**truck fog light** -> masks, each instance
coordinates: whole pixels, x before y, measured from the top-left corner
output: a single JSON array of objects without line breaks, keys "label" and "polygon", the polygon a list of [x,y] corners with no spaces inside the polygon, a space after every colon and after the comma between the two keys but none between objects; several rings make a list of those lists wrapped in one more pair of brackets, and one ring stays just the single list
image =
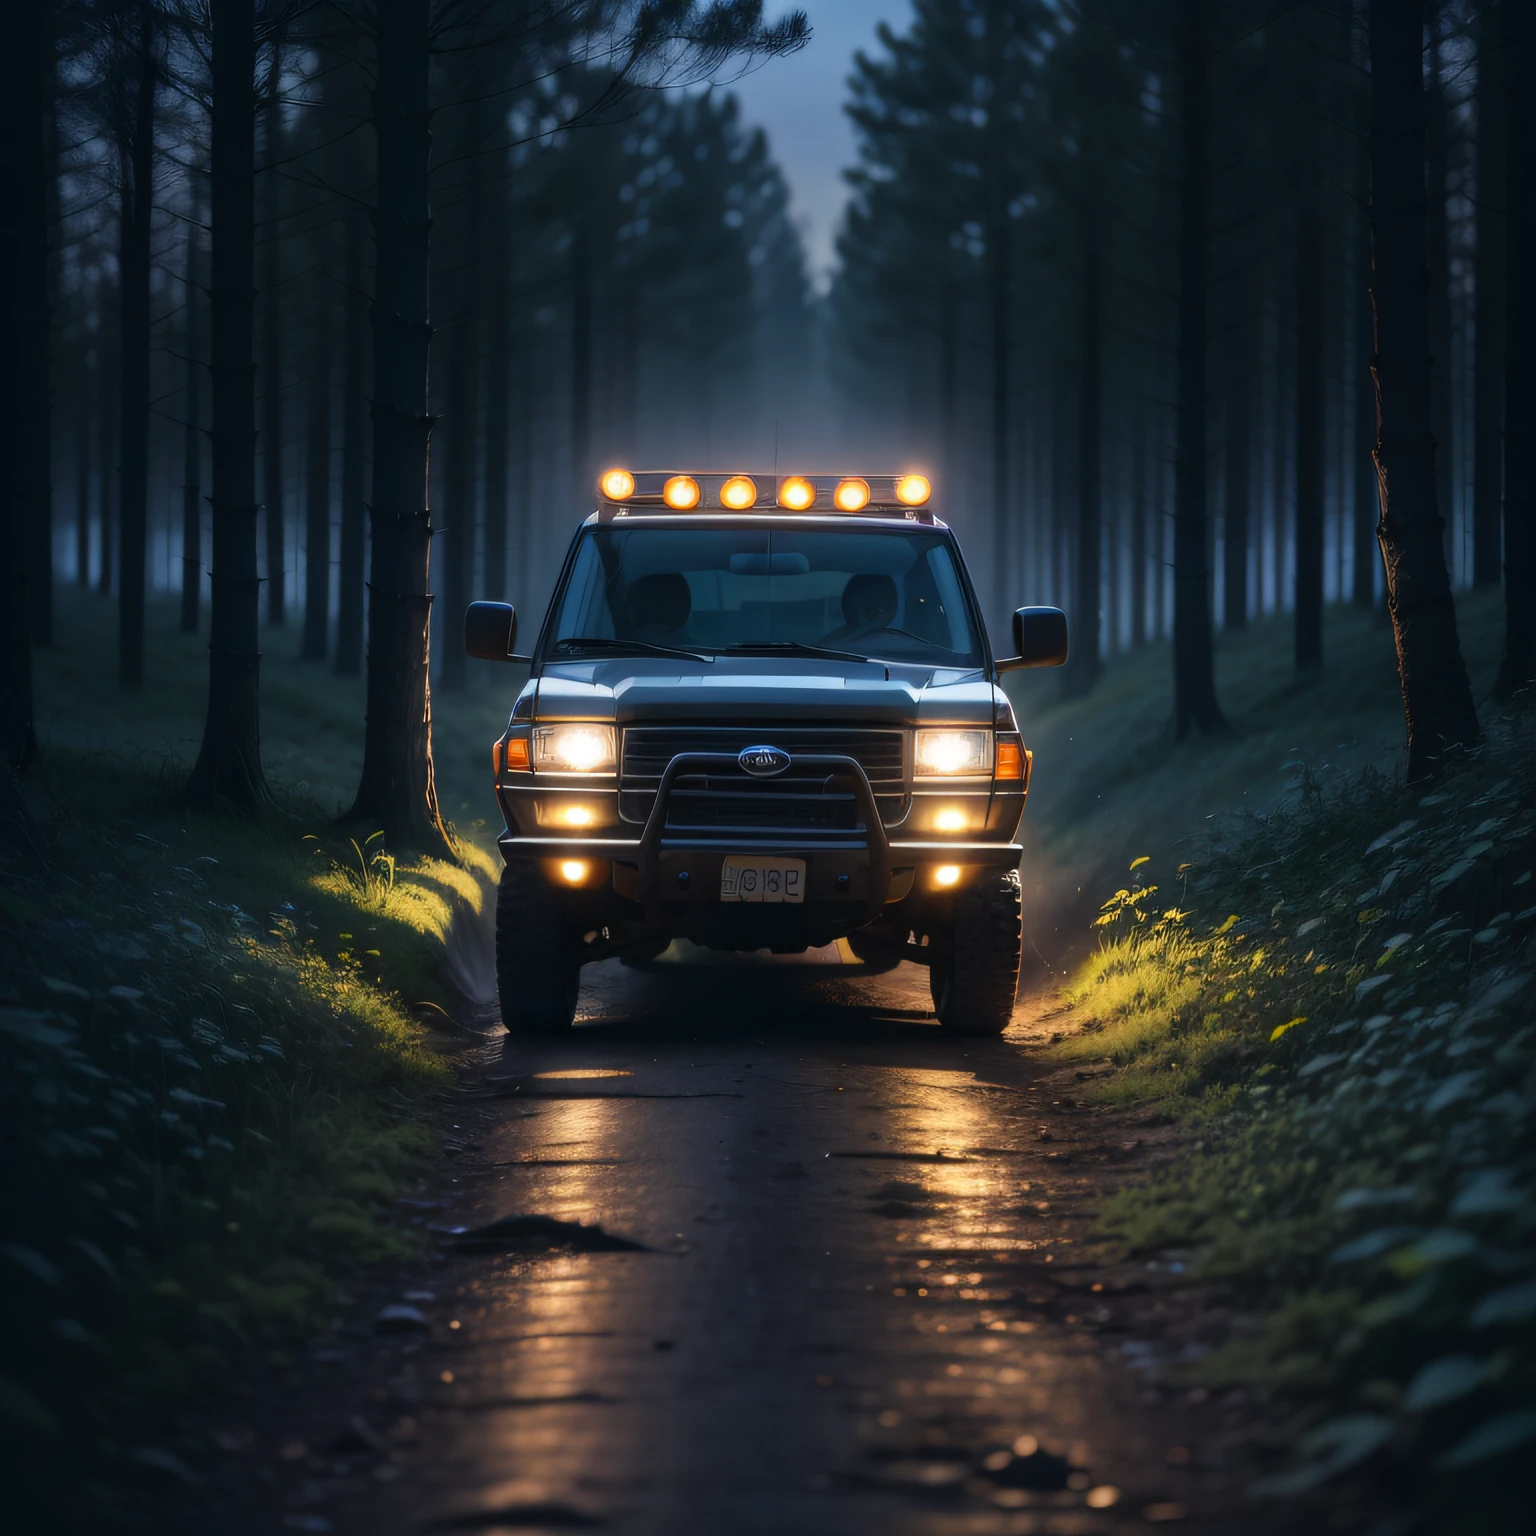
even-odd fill
[{"label": "truck fog light", "polygon": [[583,860],[568,860],[561,862],[559,869],[560,875],[569,885],[580,885],[586,878],[590,869],[590,864]]},{"label": "truck fog light", "polygon": [[953,887],[959,882],[961,874],[960,866],[946,865],[935,868],[934,876],[935,885],[944,888]]},{"label": "truck fog light", "polygon": [[594,812],[587,806],[571,806],[563,809],[558,813],[558,820],[561,825],[573,828],[590,828],[595,822]]},{"label": "truck fog light", "polygon": [[957,807],[944,807],[937,812],[934,824],[937,830],[943,832],[957,832],[966,830],[967,820],[964,811]]}]

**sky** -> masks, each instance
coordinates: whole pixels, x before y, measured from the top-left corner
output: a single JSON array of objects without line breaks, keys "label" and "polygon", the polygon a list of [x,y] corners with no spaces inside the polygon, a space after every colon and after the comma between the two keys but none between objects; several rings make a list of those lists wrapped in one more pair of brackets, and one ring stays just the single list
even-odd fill
[{"label": "sky", "polygon": [[792,214],[803,233],[810,270],[818,288],[824,288],[834,260],[833,241],[847,194],[841,172],[855,162],[854,137],[842,107],[854,51],[873,48],[876,26],[883,20],[899,31],[905,27],[911,16],[910,0],[790,0],[778,5],[771,2],[764,9],[772,17],[796,4],[808,14],[814,36],[803,50],[785,59],[771,61],[731,85],[742,101],[744,119],[765,128],[771,150],[790,186]]}]

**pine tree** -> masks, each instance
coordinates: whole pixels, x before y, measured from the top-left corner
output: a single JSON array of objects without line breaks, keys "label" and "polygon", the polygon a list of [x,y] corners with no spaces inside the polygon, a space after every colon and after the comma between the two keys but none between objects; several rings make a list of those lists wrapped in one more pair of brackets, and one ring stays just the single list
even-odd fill
[{"label": "pine tree", "polygon": [[1207,203],[1210,118],[1209,69],[1210,36],[1205,0],[1178,0],[1177,66],[1180,149],[1178,232],[1177,429],[1174,535],[1174,733],[1180,739],[1195,731],[1209,733],[1227,728],[1216,697],[1207,565],[1206,491]]},{"label": "pine tree", "polygon": [[[1529,364],[1536,342],[1536,304],[1529,280],[1519,278],[1536,270],[1536,116],[1530,91],[1512,89],[1508,97],[1504,198],[1506,240],[1504,270],[1510,277],[1504,307],[1504,518],[1506,622],[1505,644],[1497,690],[1506,698],[1536,678],[1536,605],[1531,601],[1536,585],[1536,443],[1528,426],[1536,409],[1536,389]],[[1527,5],[1505,0],[1501,7],[1504,64],[1509,81],[1523,83],[1536,65],[1536,13]]]},{"label": "pine tree", "polygon": [[1425,133],[1420,0],[1373,0],[1370,9],[1372,294],[1375,316],[1374,372],[1377,402],[1376,466],[1381,499],[1378,528],[1405,709],[1410,780],[1427,776],[1448,751],[1477,742],[1478,724],[1460,647],[1443,544],[1443,521],[1438,501],[1432,421],[1432,364],[1429,348],[1429,275],[1425,261],[1428,209],[1425,182]]},{"label": "pine tree", "polygon": [[[0,456],[9,469],[0,499],[0,539],[8,552],[0,579],[0,776],[29,766],[36,754],[33,714],[32,623],[27,552],[33,524],[49,494],[49,358],[48,239],[45,117],[52,16],[50,6],[39,3],[20,12],[12,41],[17,53],[0,115],[0,202],[13,221],[0,245],[0,369],[4,369],[4,400],[0,407]],[[13,833],[11,795],[7,795],[1,836]]]},{"label": "pine tree", "polygon": [[[1020,224],[1038,196],[1039,168],[1028,139],[1040,113],[1039,74],[1050,10],[1034,0],[915,0],[911,30],[899,37],[884,27],[879,34],[882,57],[856,56],[849,111],[860,136],[861,173],[852,179],[854,202],[841,252],[846,263],[867,265],[838,298],[846,306],[856,283],[878,303],[915,281],[927,289],[928,303],[905,311],[905,324],[918,323],[940,343],[940,380],[953,379],[953,317],[946,300],[953,251],[978,267],[977,298],[984,311],[991,547],[994,576],[1001,583],[1012,564],[1014,487],[1011,469]],[[953,421],[953,400],[939,402],[941,420]]]},{"label": "pine tree", "polygon": [[224,799],[253,814],[270,803],[260,753],[257,522],[255,467],[254,327],[255,307],[254,253],[255,215],[254,99],[257,38],[254,0],[211,0],[211,208],[212,548],[208,707],[199,755],[182,797],[192,804]]}]

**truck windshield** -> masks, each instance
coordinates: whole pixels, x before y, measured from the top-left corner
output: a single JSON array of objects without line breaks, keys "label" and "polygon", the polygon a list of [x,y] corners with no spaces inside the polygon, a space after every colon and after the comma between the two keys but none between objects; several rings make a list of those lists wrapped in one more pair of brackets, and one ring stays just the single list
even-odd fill
[{"label": "truck windshield", "polygon": [[948,540],[932,531],[595,527],[584,532],[555,615],[549,650],[580,655],[583,641],[629,641],[687,651],[717,653],[756,647],[816,647],[873,658],[950,667],[982,666],[976,630]]}]

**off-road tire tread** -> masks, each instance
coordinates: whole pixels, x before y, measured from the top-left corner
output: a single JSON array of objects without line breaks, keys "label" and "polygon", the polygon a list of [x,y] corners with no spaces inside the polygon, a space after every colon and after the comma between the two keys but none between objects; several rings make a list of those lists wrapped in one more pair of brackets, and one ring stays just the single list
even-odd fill
[{"label": "off-road tire tread", "polygon": [[959,1035],[992,1036],[1001,1034],[1009,1024],[1016,999],[1022,954],[1022,911],[1020,879],[1016,870],[988,870],[955,896],[948,960],[934,970],[931,976],[935,1007],[945,1031]]},{"label": "off-road tire tread", "polygon": [[574,1018],[580,964],[572,935],[560,909],[557,894],[546,884],[537,866],[517,862],[504,867],[498,890],[496,917],[496,968],[502,1015],[508,1038],[557,1035],[569,1030]]}]

